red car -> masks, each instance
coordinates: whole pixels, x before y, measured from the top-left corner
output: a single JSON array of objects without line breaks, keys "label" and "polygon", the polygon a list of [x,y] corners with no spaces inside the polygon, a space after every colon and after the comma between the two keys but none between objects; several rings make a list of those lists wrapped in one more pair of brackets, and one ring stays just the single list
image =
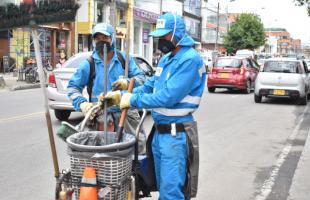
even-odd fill
[{"label": "red car", "polygon": [[259,67],[255,60],[248,58],[238,57],[234,56],[232,57],[218,57],[208,75],[208,82],[207,80],[208,91],[211,93],[215,92],[216,87],[217,88],[238,89],[243,91],[248,95],[254,87],[256,78],[259,71]]}]

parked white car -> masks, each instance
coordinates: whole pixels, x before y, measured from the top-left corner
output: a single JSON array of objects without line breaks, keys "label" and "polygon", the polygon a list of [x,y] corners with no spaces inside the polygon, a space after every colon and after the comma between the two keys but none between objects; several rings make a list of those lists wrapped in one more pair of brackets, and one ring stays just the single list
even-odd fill
[{"label": "parked white car", "polygon": [[[77,69],[80,63],[85,60],[90,56],[92,52],[83,52],[77,54],[70,58],[64,63],[62,67],[54,70],[49,76],[48,80],[47,95],[49,102],[49,107],[54,110],[55,115],[57,119],[62,120],[67,120],[72,112],[75,111],[72,104],[71,100],[67,97],[67,86],[70,79],[73,74]],[[134,59],[141,70],[145,73],[146,77],[153,76],[154,70],[148,62],[144,58],[134,55]],[[83,94],[88,100],[88,96],[85,87]]]},{"label": "parked white car", "polygon": [[255,85],[254,99],[256,103],[260,103],[262,101],[262,97],[279,98],[287,98],[298,99],[299,104],[306,106],[309,94],[310,77],[308,69],[305,61],[287,58],[272,58],[265,61],[263,67],[256,78]]},{"label": "parked white car", "polygon": [[243,57],[251,58],[253,59],[255,58],[255,54],[254,51],[247,49],[240,49],[242,50],[237,50],[236,52],[236,56]]}]

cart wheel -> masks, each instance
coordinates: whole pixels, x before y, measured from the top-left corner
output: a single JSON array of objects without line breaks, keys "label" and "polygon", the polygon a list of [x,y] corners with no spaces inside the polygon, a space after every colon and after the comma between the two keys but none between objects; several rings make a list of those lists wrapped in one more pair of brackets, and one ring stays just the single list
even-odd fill
[{"label": "cart wheel", "polygon": [[55,199],[58,200],[59,199],[59,195],[61,191],[61,183],[58,181],[57,180],[55,191]]}]

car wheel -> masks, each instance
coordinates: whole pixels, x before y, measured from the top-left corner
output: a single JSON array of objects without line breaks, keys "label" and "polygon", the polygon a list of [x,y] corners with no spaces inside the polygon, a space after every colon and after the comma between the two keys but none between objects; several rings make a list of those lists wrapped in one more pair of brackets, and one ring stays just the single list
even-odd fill
[{"label": "car wheel", "polygon": [[211,93],[214,93],[216,88],[212,87],[208,87],[208,91]]},{"label": "car wheel", "polygon": [[307,95],[305,95],[305,97],[300,98],[299,101],[299,105],[307,105]]},{"label": "car wheel", "polygon": [[55,115],[57,119],[63,121],[67,121],[71,113],[71,111],[69,110],[54,110]]},{"label": "car wheel", "polygon": [[252,81],[248,80],[247,79],[246,88],[244,91],[245,94],[250,94],[251,92],[251,82]]},{"label": "car wheel", "polygon": [[262,97],[263,96],[254,94],[254,97],[255,103],[261,103],[262,101]]}]

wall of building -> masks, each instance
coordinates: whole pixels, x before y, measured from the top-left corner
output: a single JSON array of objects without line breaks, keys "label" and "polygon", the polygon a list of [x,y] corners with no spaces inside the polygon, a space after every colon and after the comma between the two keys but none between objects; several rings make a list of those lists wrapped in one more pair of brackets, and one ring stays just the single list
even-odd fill
[{"label": "wall of building", "polygon": [[186,30],[189,35],[195,40],[196,44],[199,44],[200,46],[201,40],[201,29],[202,25],[201,24],[202,20],[201,15],[201,0],[185,0],[183,3],[183,18],[186,26]]},{"label": "wall of building", "polygon": [[[203,7],[202,14],[203,18],[202,19],[203,24],[202,25],[202,38],[201,36],[202,44],[202,49],[205,50],[215,50],[216,46],[218,47],[218,51],[220,52],[225,51],[223,47],[223,40],[224,36],[227,32],[229,24],[228,23],[228,17],[227,13],[224,13],[224,11],[220,9],[218,17],[217,11],[217,7],[214,5],[207,3],[203,3]],[[219,17],[219,26],[217,27],[217,20]],[[216,40],[217,34],[217,30],[218,28],[218,37]],[[215,44],[217,40],[217,45],[215,45]]]},{"label": "wall of building", "polygon": [[153,43],[153,37],[149,37],[149,33],[153,31],[155,29],[156,21],[159,15],[158,13],[148,11],[143,8],[139,7],[134,7],[133,10],[134,25],[133,26],[134,28],[133,33],[134,31],[133,38],[133,53],[141,56],[145,58],[150,63],[154,62],[153,61],[153,56],[154,54],[153,47],[157,45]]}]

